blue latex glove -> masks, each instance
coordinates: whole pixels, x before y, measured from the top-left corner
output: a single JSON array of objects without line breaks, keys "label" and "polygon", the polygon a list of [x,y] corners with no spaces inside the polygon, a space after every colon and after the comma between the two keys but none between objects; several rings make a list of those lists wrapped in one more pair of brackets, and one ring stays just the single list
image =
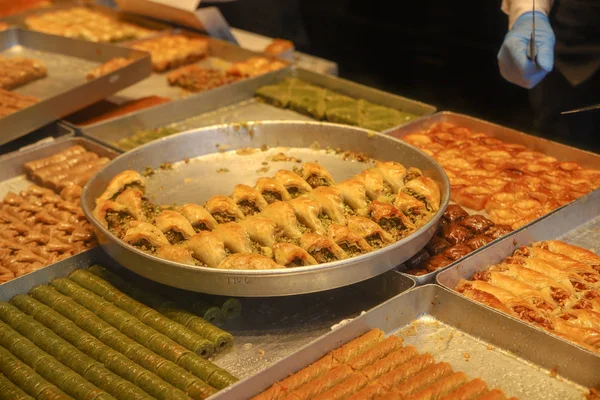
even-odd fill
[{"label": "blue latex glove", "polygon": [[547,16],[540,12],[535,12],[537,58],[535,64],[528,58],[529,46],[532,30],[532,12],[526,12],[516,20],[512,28],[506,35],[498,56],[499,67],[501,75],[508,81],[525,88],[529,89],[535,86],[553,69],[555,37]]}]

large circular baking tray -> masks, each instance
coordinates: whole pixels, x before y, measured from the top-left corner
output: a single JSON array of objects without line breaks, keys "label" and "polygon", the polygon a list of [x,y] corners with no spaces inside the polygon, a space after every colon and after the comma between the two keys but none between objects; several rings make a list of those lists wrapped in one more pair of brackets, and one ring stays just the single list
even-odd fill
[{"label": "large circular baking tray", "polygon": [[[82,195],[82,208],[96,229],[99,240],[109,255],[125,267],[142,276],[173,287],[212,294],[249,297],[294,295],[322,291],[355,283],[383,273],[402,263],[421,250],[434,234],[439,220],[449,201],[450,187],[448,179],[440,165],[430,157],[414,147],[391,137],[358,128],[318,122],[270,121],[215,126],[185,132],[152,142],[116,158],[87,183]],[[157,204],[182,204],[190,202],[202,204],[213,195],[231,193],[234,186],[240,183],[252,185],[260,176],[272,176],[278,169],[292,169],[296,161],[263,163],[276,153],[283,152],[289,157],[300,158],[303,162],[317,161],[330,171],[336,181],[347,179],[369,167],[365,162],[348,161],[333,149],[365,154],[374,160],[395,161],[421,169],[425,175],[436,181],[441,190],[440,211],[425,225],[409,236],[387,247],[359,256],[344,260],[312,266],[264,271],[223,270],[186,265],[154,257],[118,239],[93,217],[94,202],[115,175],[127,169],[142,171],[147,167],[157,169],[157,173],[148,178],[146,195]],[[265,145],[270,149],[247,155],[236,154],[235,149],[260,148]],[[160,165],[166,162],[172,162],[172,169],[160,170]]]}]

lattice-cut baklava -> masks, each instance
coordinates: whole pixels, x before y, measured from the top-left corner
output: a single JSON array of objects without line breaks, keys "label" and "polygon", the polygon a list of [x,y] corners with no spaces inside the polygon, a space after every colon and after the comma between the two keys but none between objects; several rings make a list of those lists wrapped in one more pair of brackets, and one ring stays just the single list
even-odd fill
[{"label": "lattice-cut baklava", "polygon": [[363,254],[385,247],[409,235],[428,222],[439,209],[441,193],[438,185],[415,168],[407,169],[397,162],[380,162],[352,178],[338,183],[324,167],[316,163],[305,163],[299,171],[280,170],[272,177],[259,178],[254,186],[236,185],[231,196],[215,195],[203,204],[186,204],[178,206],[160,206],[152,204],[145,196],[145,178],[135,171],[124,171],[113,178],[102,195],[96,201],[94,216],[118,238],[149,253],[177,262],[214,268],[239,269],[265,269],[304,266],[336,261]]}]

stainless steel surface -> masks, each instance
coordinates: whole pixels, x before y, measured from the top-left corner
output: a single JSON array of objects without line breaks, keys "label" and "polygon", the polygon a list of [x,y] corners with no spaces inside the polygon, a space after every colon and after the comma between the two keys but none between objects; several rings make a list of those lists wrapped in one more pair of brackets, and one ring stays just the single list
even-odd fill
[{"label": "stainless steel surface", "polygon": [[150,109],[139,111],[81,128],[82,134],[109,145],[115,141],[132,135],[141,130],[170,126],[180,129],[200,128],[214,124],[263,120],[306,120],[310,118],[290,110],[284,110],[255,100],[255,92],[260,87],[278,82],[288,77],[294,77],[355,98],[361,98],[377,104],[410,112],[419,115],[427,115],[435,112],[435,107],[399,96],[388,93],[329,75],[322,75],[309,71],[292,67],[284,69],[185,98],[178,101],[159,105]]},{"label": "stainless steel surface", "polygon": [[[383,135],[356,128],[313,122],[274,122],[225,125],[185,132],[145,145],[121,156],[108,165],[87,183],[82,196],[82,208],[97,230],[99,239],[109,254],[124,266],[145,277],[171,286],[213,294],[244,296],[279,296],[322,291],[358,282],[387,271],[403,262],[423,247],[432,236],[442,212],[438,212],[431,221],[408,237],[388,247],[360,256],[337,262],[307,267],[265,271],[234,271],[191,266],[163,260],[145,253],[117,239],[92,216],[95,200],[105,189],[109,181],[117,174],[127,169],[143,170],[148,166],[158,169],[160,163],[180,161],[170,170],[160,170],[148,180],[146,193],[152,200],[169,204],[189,202],[202,203],[214,194],[229,194],[236,183],[252,184],[265,173],[257,170],[265,167],[262,163],[267,156],[283,150],[275,149],[250,155],[237,155],[234,150],[248,147],[259,148],[264,145],[287,147],[284,151],[288,156],[295,156],[305,161],[318,161],[331,172],[336,180],[343,180],[366,168],[367,164],[345,161],[333,151],[307,149],[311,144],[318,143],[322,149],[331,148],[363,153],[378,160],[398,161],[407,166],[417,167],[437,182],[441,189],[441,210],[445,209],[449,196],[449,183],[440,166],[423,153],[408,145]],[[269,176],[279,169],[297,166],[294,162],[266,162],[270,164]],[[229,172],[222,174],[217,173],[218,168],[228,168]],[[224,153],[215,153],[217,148],[230,150]],[[179,160],[190,159],[188,164]]]},{"label": "stainless steel surface", "polygon": [[438,112],[438,113],[413,121],[402,127],[388,130],[385,133],[400,139],[405,135],[427,129],[437,123],[450,123],[465,127],[476,131],[485,133],[507,142],[523,145],[534,151],[538,151],[563,161],[575,161],[584,167],[600,169],[600,155],[551,141],[537,136],[531,135],[512,129],[486,121],[465,115],[451,112]]},{"label": "stainless steel surface", "polygon": [[[151,70],[149,54],[108,44],[94,43],[15,28],[0,32],[0,51],[2,56],[9,57],[21,56],[34,58],[43,62],[48,70],[48,76],[13,90],[18,93],[38,97],[41,101],[31,106],[0,119],[0,144],[6,143],[95,102],[149,75]],[[85,78],[89,70],[115,57],[132,58],[133,62],[126,66],[99,78],[89,81]]]},{"label": "stainless steel surface", "polygon": [[596,105],[592,105],[575,109],[561,112],[561,114],[571,114],[583,112],[592,111],[596,111],[600,109],[600,104],[594,104]]},{"label": "stainless steel surface", "polygon": [[[294,352],[313,340],[329,332],[331,326],[344,319],[353,318],[402,292],[414,287],[413,280],[391,271],[355,285],[323,293],[281,298],[251,299],[243,299],[242,316],[228,321],[223,328],[234,336],[234,347],[225,353],[218,355],[213,362],[240,378],[252,375]],[[98,264],[117,270],[121,267],[98,247],[81,253],[75,256],[11,281],[0,286],[0,301],[7,301],[17,294],[26,293],[37,285],[48,283],[53,279],[66,276],[75,270]]]},{"label": "stainless steel surface", "polygon": [[380,328],[387,334],[397,334],[403,338],[406,344],[414,345],[420,352],[430,352],[436,360],[449,362],[454,369],[465,372],[471,379],[481,377],[492,387],[501,388],[508,397],[516,396],[522,399],[581,399],[589,387],[600,385],[600,359],[585,351],[575,348],[492,310],[479,305],[436,285],[425,285],[411,290],[393,298],[346,325],[313,342],[265,370],[220,392],[214,399],[247,399],[313,362],[332,350],[373,328]]},{"label": "stainless steel surface", "polygon": [[[600,190],[597,190],[544,217],[536,223],[523,228],[509,235],[492,245],[472,256],[461,260],[452,267],[440,273],[437,277],[437,283],[453,291],[460,279],[469,279],[475,272],[485,270],[490,266],[501,262],[518,248],[542,240],[559,239],[595,252],[600,254]],[[577,346],[568,341],[563,341],[572,346]],[[548,335],[547,331],[539,330]],[[557,340],[564,340],[557,337]]]},{"label": "stainless steel surface", "polygon": [[75,130],[68,126],[58,123],[51,123],[31,133],[0,146],[0,159],[4,158],[14,151],[27,149],[39,145],[52,142],[60,138],[71,137],[75,135]]},{"label": "stainless steel surface", "polygon": [[[450,123],[488,134],[509,143],[515,143],[524,145],[533,150],[541,152],[564,161],[575,161],[584,167],[600,169],[600,155],[571,147],[539,137],[527,134],[485,121],[468,116],[451,112],[440,112],[412,122],[402,127],[389,130],[383,133],[400,139],[409,134],[425,130],[437,123]],[[462,258],[445,267],[422,276],[408,275],[420,285],[435,282],[435,277],[440,273],[462,262]],[[494,246],[497,240],[471,253],[468,257]],[[485,210],[477,211],[469,210],[464,207],[470,214],[475,213],[486,216]],[[536,223],[537,219],[524,227],[517,229],[520,231]]]}]

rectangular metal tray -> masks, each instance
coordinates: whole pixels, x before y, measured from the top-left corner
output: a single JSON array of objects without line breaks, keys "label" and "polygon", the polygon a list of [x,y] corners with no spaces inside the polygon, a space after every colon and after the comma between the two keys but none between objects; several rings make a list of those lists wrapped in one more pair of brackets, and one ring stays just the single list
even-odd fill
[{"label": "rectangular metal tray", "polygon": [[[391,129],[383,133],[400,139],[409,134],[425,130],[437,123],[450,123],[469,128],[475,131],[485,133],[507,142],[521,144],[533,150],[538,151],[564,161],[575,161],[584,167],[600,169],[600,155],[568,146],[539,137],[531,135],[489,122],[465,115],[449,112],[439,112],[411,122],[401,127]],[[408,275],[420,285],[434,282],[437,275],[441,272],[449,269],[461,262],[464,258],[456,261],[443,268],[422,276]],[[471,253],[466,257],[470,257],[493,246],[497,240]],[[484,210],[480,211],[466,210],[470,213],[475,213],[487,216]],[[540,220],[538,219],[512,233],[520,231]]]},{"label": "rectangular metal tray", "polygon": [[267,369],[224,390],[216,395],[214,399],[236,399],[249,398],[259,393],[273,384],[308,365],[334,349],[373,328],[380,328],[387,334],[397,334],[404,339],[405,344],[414,346],[421,352],[430,352],[436,360],[450,363],[455,370],[465,372],[470,378],[481,377],[492,387],[499,387],[508,395],[530,400],[537,399],[551,400],[581,399],[588,388],[600,384],[600,358],[565,343],[451,292],[436,285],[426,285],[411,290],[393,298],[342,327],[313,342]]},{"label": "rectangular metal tray", "polygon": [[0,160],[15,151],[22,151],[31,147],[54,141],[55,140],[61,138],[71,137],[75,136],[75,129],[60,123],[51,123],[31,133],[0,146]]},{"label": "rectangular metal tray", "polygon": [[109,145],[115,141],[128,137],[140,130],[150,129],[166,126],[172,126],[183,131],[217,124],[266,120],[311,120],[310,118],[290,110],[278,108],[255,99],[255,91],[262,86],[279,82],[288,77],[294,77],[355,98],[361,98],[377,104],[407,111],[420,115],[435,113],[435,107],[329,75],[323,75],[293,67],[289,67],[284,69],[185,98],[176,102],[167,103],[81,128],[82,134],[100,142]]},{"label": "rectangular metal tray", "polygon": [[450,112],[439,112],[411,122],[399,128],[393,128],[383,133],[385,133],[400,139],[406,135],[430,128],[433,125],[437,123],[450,123],[471,129],[471,130],[488,134],[506,142],[523,145],[534,151],[538,151],[563,161],[575,161],[584,167],[600,169],[600,154],[593,153],[548,140],[538,136],[531,135],[506,127],[466,115]]},{"label": "rectangular metal tray", "polygon": [[[596,190],[557,211],[543,218],[536,223],[523,228],[518,231],[512,233],[494,244],[471,256],[461,260],[453,266],[437,275],[437,283],[453,291],[460,279],[470,279],[475,272],[485,270],[492,265],[498,264],[520,247],[529,245],[535,242],[545,240],[558,239],[577,246],[585,248],[596,253],[600,253],[600,190]],[[572,346],[571,342],[555,336],[542,329],[534,328],[545,334]],[[524,322],[514,319],[521,324],[528,325]]]},{"label": "rectangular metal tray", "polygon": [[[26,134],[51,122],[96,102],[121,89],[149,75],[151,70],[150,56],[146,53],[108,44],[94,43],[14,28],[0,32],[0,52],[2,56],[18,56],[29,57],[42,61],[48,69],[48,76],[13,90],[14,92],[39,98],[40,102],[0,119],[0,145]],[[132,63],[99,78],[88,81],[85,76],[93,68],[115,57],[122,57],[134,59]]]},{"label": "rectangular metal tray", "polygon": [[[243,305],[242,316],[228,321],[223,328],[232,334],[235,340],[234,348],[225,353],[217,356],[213,362],[240,378],[253,375],[292,353],[313,340],[329,332],[332,326],[347,318],[353,318],[402,292],[414,288],[414,281],[392,271],[357,284],[319,294],[303,295],[294,297],[241,299]],[[100,248],[95,248],[8,282],[0,286],[0,301],[7,301],[17,294],[26,293],[35,286],[47,283],[53,279],[66,276],[76,269],[85,268],[95,264],[100,264],[115,269],[121,268]]]},{"label": "rectangular metal tray", "polygon": [[[103,157],[115,158],[119,154],[114,151],[85,138],[77,137],[64,137],[49,143],[28,146],[22,150],[18,150],[0,157],[0,200],[1,202],[9,191],[18,192],[25,189],[35,183],[28,179],[23,170],[23,165],[27,162],[50,156],[69,147],[76,145],[81,145],[87,149],[94,152]],[[0,296],[5,295],[11,286],[12,282],[19,281],[27,282],[34,275],[39,274],[44,275],[45,271],[55,264],[52,264],[41,269],[8,282],[4,284],[0,284]],[[67,262],[77,256],[66,259]]]}]

